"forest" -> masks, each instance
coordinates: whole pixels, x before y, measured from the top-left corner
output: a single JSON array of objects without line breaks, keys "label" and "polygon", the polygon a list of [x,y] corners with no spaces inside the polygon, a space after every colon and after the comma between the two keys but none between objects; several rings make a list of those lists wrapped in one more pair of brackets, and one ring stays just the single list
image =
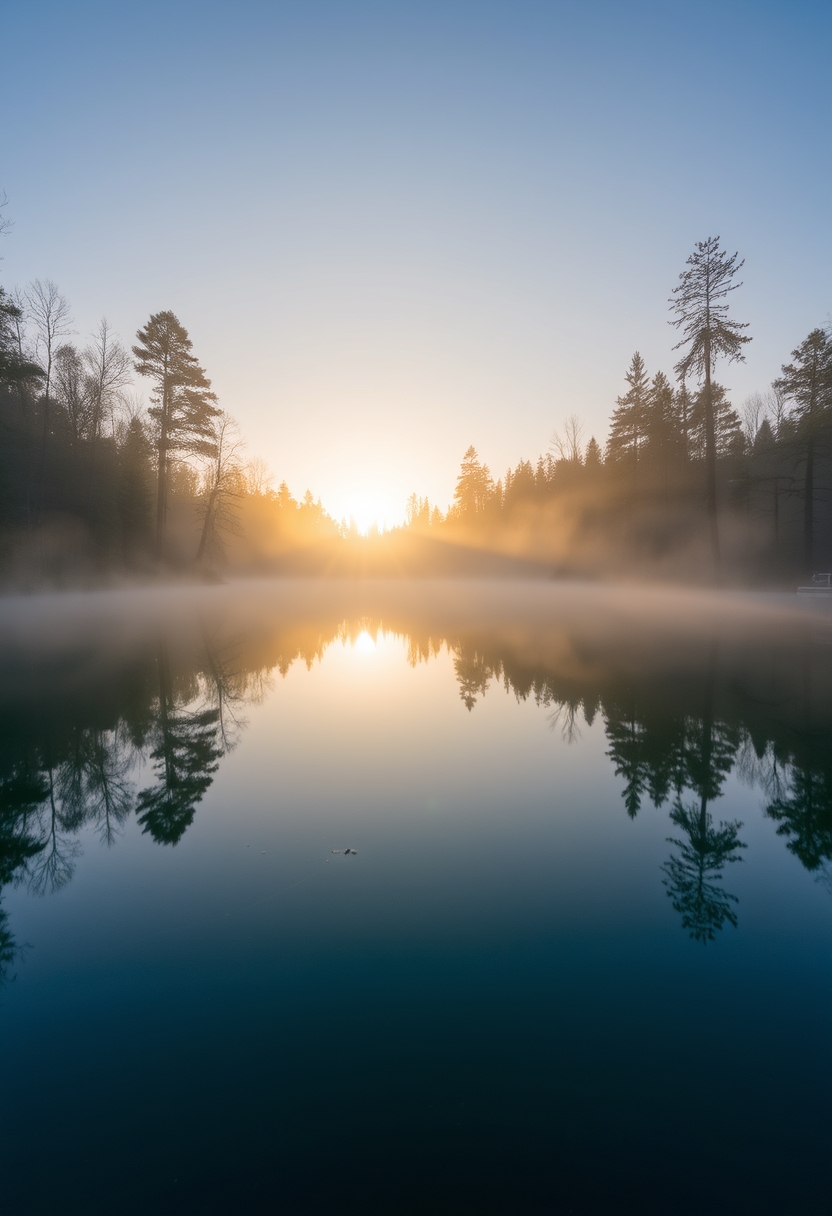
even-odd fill
[{"label": "forest", "polygon": [[[548,450],[495,478],[472,444],[463,455],[452,503],[443,508],[412,492],[403,526],[362,536],[351,521],[333,519],[309,489],[297,499],[260,459],[247,459],[241,428],[217,399],[184,325],[169,309],[150,314],[128,350],[104,319],[86,344],[75,343],[70,303],[51,279],[0,293],[0,573],[4,586],[21,589],[179,576],[215,581],[227,574],[314,573],[487,573],[664,578],[782,586],[832,565],[832,337],[819,325],[784,353],[781,374],[764,390],[734,404],[718,379],[719,365],[743,359],[748,326],[729,317],[727,299],[742,263],[711,238],[697,245],[670,299],[670,322],[680,333],[678,362],[666,370],[648,368],[638,350],[622,373],[622,392],[612,405],[607,442],[588,436],[576,412],[554,432]],[[149,405],[136,392],[141,383],[150,386]]]}]

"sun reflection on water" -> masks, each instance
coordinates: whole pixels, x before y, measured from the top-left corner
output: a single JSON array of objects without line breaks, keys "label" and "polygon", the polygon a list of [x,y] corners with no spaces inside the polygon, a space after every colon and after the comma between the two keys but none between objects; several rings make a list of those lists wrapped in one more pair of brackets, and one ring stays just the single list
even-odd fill
[{"label": "sun reflection on water", "polygon": [[376,642],[367,630],[362,630],[354,642],[354,649],[359,653],[365,655],[370,655],[375,654],[376,648]]}]

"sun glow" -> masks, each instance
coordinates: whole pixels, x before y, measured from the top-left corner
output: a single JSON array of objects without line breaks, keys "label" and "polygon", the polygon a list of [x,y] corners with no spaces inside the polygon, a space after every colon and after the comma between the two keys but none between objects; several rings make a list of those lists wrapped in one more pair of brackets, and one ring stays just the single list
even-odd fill
[{"label": "sun glow", "polygon": [[354,648],[361,654],[367,655],[375,653],[376,647],[375,641],[367,630],[362,630],[354,642]]},{"label": "sun glow", "polygon": [[393,514],[390,501],[382,494],[367,491],[349,495],[347,503],[346,516],[348,522],[356,528],[361,535],[366,535],[375,528],[383,532],[390,524]]}]

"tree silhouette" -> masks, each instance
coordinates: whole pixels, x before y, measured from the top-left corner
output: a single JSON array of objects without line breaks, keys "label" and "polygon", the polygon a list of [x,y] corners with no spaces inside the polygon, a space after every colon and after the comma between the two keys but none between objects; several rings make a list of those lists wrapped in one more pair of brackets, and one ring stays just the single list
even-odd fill
[{"label": "tree silhouette", "polygon": [[226,411],[220,411],[213,421],[213,451],[210,465],[205,474],[200,512],[202,516],[202,525],[196,558],[197,564],[201,563],[206,553],[213,548],[223,552],[221,533],[225,531],[239,534],[240,527],[237,503],[242,496],[244,485],[241,453],[243,444],[236,423]]},{"label": "tree silhouette", "polygon": [[793,403],[793,416],[797,423],[797,431],[805,454],[803,531],[804,563],[807,574],[811,572],[813,563],[814,533],[815,463],[816,449],[823,425],[829,423],[832,412],[832,340],[822,329],[814,329],[792,353],[793,363],[782,366],[782,375],[773,386]]},{"label": "tree silhouette", "polygon": [[644,363],[640,353],[635,351],[625,376],[628,386],[627,392],[619,398],[610,423],[610,433],[607,446],[607,459],[613,461],[630,460],[635,467],[638,461],[646,430],[650,386]]},{"label": "tree silhouette", "polygon": [[192,343],[186,330],[170,310],[153,314],[144,328],[139,330],[133,350],[136,371],[154,382],[153,406],[147,411],[155,426],[155,442],[157,457],[156,558],[162,558],[171,462],[173,454],[191,454],[212,455],[214,450],[213,420],[219,412],[206,374],[191,351]]},{"label": "tree silhouette", "polygon": [[463,458],[454,496],[459,511],[468,517],[483,513],[493,491],[493,482],[488,466],[482,464],[474,447],[470,445]]},{"label": "tree silhouette", "polygon": [[718,524],[716,482],[716,449],[712,389],[712,375],[717,357],[724,356],[730,361],[744,361],[742,346],[752,339],[741,332],[748,325],[727,318],[728,305],[724,301],[726,296],[742,284],[731,282],[744,261],[737,262],[738,253],[729,256],[719,248],[719,236],[697,243],[694,253],[687,259],[688,270],[681,272],[679,282],[669,303],[676,316],[671,324],[682,330],[682,338],[674,349],[688,348],[676,366],[676,372],[684,381],[691,373],[703,379],[704,396],[703,403],[704,416],[707,507],[713,560],[717,573],[722,568]]}]

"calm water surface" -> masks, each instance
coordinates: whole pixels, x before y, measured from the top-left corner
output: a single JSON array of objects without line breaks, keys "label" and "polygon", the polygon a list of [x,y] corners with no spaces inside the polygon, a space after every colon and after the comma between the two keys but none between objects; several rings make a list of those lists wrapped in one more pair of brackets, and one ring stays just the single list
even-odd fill
[{"label": "calm water surface", "polygon": [[828,1213],[832,1088],[832,614],[798,609],[793,597],[712,596],[548,585],[308,583],[7,600],[0,604],[0,815],[3,1212],[10,1213],[510,1213]]}]

